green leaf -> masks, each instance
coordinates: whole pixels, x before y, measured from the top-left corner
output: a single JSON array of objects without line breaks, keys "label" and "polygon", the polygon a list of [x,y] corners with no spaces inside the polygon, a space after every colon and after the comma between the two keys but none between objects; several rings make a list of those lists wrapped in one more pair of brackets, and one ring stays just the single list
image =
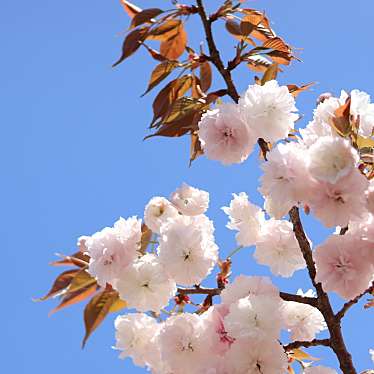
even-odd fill
[{"label": "green leaf", "polygon": [[364,137],[359,135],[358,134],[356,143],[359,149],[364,148],[373,148],[374,146],[374,139],[371,137]]}]

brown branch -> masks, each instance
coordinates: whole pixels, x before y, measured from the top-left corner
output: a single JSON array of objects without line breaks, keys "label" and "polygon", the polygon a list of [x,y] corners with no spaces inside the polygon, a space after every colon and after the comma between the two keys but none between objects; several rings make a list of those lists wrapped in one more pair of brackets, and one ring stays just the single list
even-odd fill
[{"label": "brown branch", "polygon": [[202,294],[214,296],[219,295],[221,292],[221,290],[217,288],[205,288],[198,286],[194,287],[196,288],[178,288],[177,291],[178,293],[183,295],[194,294]]},{"label": "brown branch", "polygon": [[291,301],[310,305],[314,307],[317,307],[318,303],[318,298],[299,296],[301,295],[296,295],[283,292],[280,292],[280,296],[283,300],[287,301]]},{"label": "brown branch", "polygon": [[331,343],[329,339],[315,339],[311,341],[295,341],[283,346],[286,352],[302,347],[308,348],[314,346],[327,346],[329,347]]},{"label": "brown branch", "polygon": [[357,303],[364,295],[368,293],[369,294],[374,292],[374,282],[372,282],[371,286],[366,290],[364,292],[357,296],[353,299],[345,303],[340,311],[336,314],[336,317],[339,321],[343,318],[345,314],[349,309],[351,307]]},{"label": "brown branch", "polygon": [[214,18],[210,19],[207,15],[202,0],[196,0],[199,15],[202,21],[209,50],[210,55],[210,59],[217,69],[223,78],[227,86],[229,96],[237,103],[240,97],[232,80],[231,74],[229,70],[225,68],[219,52],[216,46],[213,35],[212,30],[212,23],[214,22]]},{"label": "brown branch", "polygon": [[340,368],[344,374],[356,374],[351,355],[346,348],[341,329],[340,321],[336,317],[331,306],[328,296],[324,291],[321,284],[315,281],[316,274],[316,270],[309,241],[306,236],[303,228],[299,214],[299,210],[297,207],[293,207],[289,213],[291,221],[293,225],[295,235],[307,266],[308,272],[311,280],[317,292],[318,300],[318,308],[323,315],[330,333],[330,345],[337,357],[339,362]]}]

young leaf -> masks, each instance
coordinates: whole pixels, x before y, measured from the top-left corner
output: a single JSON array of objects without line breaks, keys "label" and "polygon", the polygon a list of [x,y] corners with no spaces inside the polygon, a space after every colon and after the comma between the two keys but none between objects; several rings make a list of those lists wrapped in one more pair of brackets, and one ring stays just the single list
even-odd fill
[{"label": "young leaf", "polygon": [[91,285],[96,284],[96,279],[91,276],[86,270],[83,269],[76,273],[69,286],[67,290],[68,294],[69,293],[75,292],[83,288],[85,288]]},{"label": "young leaf", "polygon": [[173,20],[168,20],[165,22],[156,27],[154,27],[150,30],[148,39],[153,40],[165,41],[171,38],[177,34],[181,25],[182,24],[180,20],[176,20],[172,19]]},{"label": "young leaf", "polygon": [[212,82],[212,72],[210,64],[208,61],[204,61],[206,62],[201,63],[199,67],[200,67],[200,83],[201,89],[203,92],[207,92],[211,86]]},{"label": "young leaf", "polygon": [[178,59],[183,53],[186,47],[187,41],[187,35],[182,24],[178,28],[178,32],[167,40],[161,42],[160,49],[160,53],[167,58],[173,60]]},{"label": "young leaf", "polygon": [[89,261],[90,257],[82,252],[83,251],[79,251],[69,256],[63,256],[62,260],[55,261],[50,263],[50,265],[55,266],[74,266],[83,267],[88,266]]},{"label": "young leaf", "polygon": [[330,120],[330,124],[338,133],[339,134],[344,137],[349,135],[351,133],[350,112],[351,99],[349,96],[348,98],[344,104],[334,111],[334,116],[332,116]]},{"label": "young leaf", "polygon": [[75,269],[73,270],[69,270],[62,273],[57,277],[52,286],[49,292],[44,296],[34,300],[37,301],[43,301],[55,296],[62,292],[65,289],[69,286],[73,279],[79,271],[79,269]]},{"label": "young leaf", "polygon": [[152,230],[149,229],[147,225],[143,223],[141,227],[141,233],[142,231],[140,247],[140,252],[143,254],[145,254],[147,248],[152,237]]},{"label": "young leaf", "polygon": [[85,328],[86,332],[82,342],[82,348],[84,348],[88,338],[92,333],[100,324],[104,319],[109,312],[111,307],[115,303],[118,298],[118,292],[112,291],[104,290],[92,298],[85,308],[84,312],[84,316]]},{"label": "young leaf", "polygon": [[120,58],[111,66],[115,67],[122,62],[127,58],[133,54],[140,46],[142,42],[146,39],[149,28],[147,27],[141,27],[143,28],[135,29],[128,34],[125,39],[123,43],[122,50],[122,54]]},{"label": "young leaf", "polygon": [[164,12],[160,9],[156,8],[151,8],[143,10],[142,11],[136,14],[132,20],[130,27],[130,29],[152,21],[153,18],[163,13]]},{"label": "young leaf", "polygon": [[294,84],[291,84],[287,85],[289,92],[295,97],[296,97],[302,92],[307,90],[311,87],[317,83],[314,82],[312,82],[301,86],[300,87]]},{"label": "young leaf", "polygon": [[283,52],[290,53],[291,51],[290,47],[279,37],[275,37],[267,40],[263,43],[263,47]]},{"label": "young leaf", "polygon": [[374,146],[374,139],[370,137],[365,137],[358,135],[357,138],[356,142],[359,149],[364,148],[373,148]]},{"label": "young leaf", "polygon": [[199,138],[197,134],[197,132],[192,132],[191,135],[190,155],[189,167],[190,165],[191,167],[192,162],[198,157],[203,154],[203,152]]},{"label": "young leaf", "polygon": [[93,284],[93,285],[85,287],[81,289],[74,292],[68,293],[64,296],[61,302],[57,307],[50,311],[49,316],[50,316],[56,312],[64,308],[75,304],[84,300],[96,292],[97,288],[97,284]]},{"label": "young leaf", "polygon": [[109,313],[115,313],[127,307],[127,305],[126,301],[120,299],[118,294],[117,298],[112,305],[109,310]]},{"label": "young leaf", "polygon": [[263,56],[261,55],[254,55],[247,58],[246,59],[247,65],[252,71],[259,72],[266,72],[267,69],[272,65],[271,61],[270,61]]},{"label": "young leaf", "polygon": [[125,0],[120,0],[121,3],[124,9],[129,16],[131,18],[135,17],[134,16],[142,11],[143,10],[130,2]]},{"label": "young leaf", "polygon": [[147,90],[141,95],[143,96],[146,94],[162,81],[174,70],[174,68],[178,66],[178,63],[173,61],[168,61],[168,60],[163,62],[156,66],[151,75]]},{"label": "young leaf", "polygon": [[274,63],[270,65],[264,73],[263,78],[262,76],[261,84],[263,85],[268,81],[276,79],[278,71],[278,64],[276,63]]}]

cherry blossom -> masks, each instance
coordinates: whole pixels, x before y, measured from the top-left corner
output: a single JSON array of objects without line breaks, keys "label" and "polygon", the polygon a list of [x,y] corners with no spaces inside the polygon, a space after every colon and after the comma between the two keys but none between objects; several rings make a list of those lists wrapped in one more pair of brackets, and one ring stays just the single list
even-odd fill
[{"label": "cherry blossom", "polygon": [[248,338],[240,338],[234,342],[225,356],[225,360],[227,361],[227,373],[234,374],[269,374],[282,373],[286,372],[288,365],[288,360],[282,346],[278,342],[277,340],[268,339]]},{"label": "cherry blossom", "polygon": [[90,260],[88,271],[97,279],[99,285],[104,286],[108,283],[114,283],[116,279],[120,276],[124,268],[136,258],[138,254],[139,245],[141,238],[141,221],[135,217],[126,219],[121,218],[111,227],[107,227],[88,238],[85,239],[85,244]]},{"label": "cherry blossom", "polygon": [[368,288],[369,284],[373,278],[374,270],[373,262],[369,258],[368,250],[363,241],[350,235],[341,236],[339,235],[333,235],[328,238],[326,242],[316,248],[313,255],[317,270],[316,282],[321,282],[325,291],[334,291],[346,300],[352,299]]},{"label": "cherry blossom", "polygon": [[304,373],[307,374],[337,374],[337,372],[333,369],[328,367],[322,366],[309,366],[304,369]]},{"label": "cherry blossom", "polygon": [[184,182],[176,191],[171,194],[170,200],[179,211],[183,214],[189,216],[194,216],[204,214],[208,208],[209,204],[209,193],[200,189],[189,186]]},{"label": "cherry blossom", "polygon": [[234,104],[221,104],[217,109],[209,110],[203,115],[199,124],[199,130],[198,135],[205,154],[209,159],[221,161],[224,165],[235,163],[241,163],[249,156],[257,139],[251,132],[248,126],[240,118],[238,107]]},{"label": "cherry blossom", "polygon": [[294,123],[298,118],[294,97],[290,93],[286,86],[279,86],[277,81],[273,80],[261,85],[250,85],[239,101],[240,112],[243,120],[254,134],[256,138],[262,138],[270,142],[276,142],[281,139],[287,138],[290,130],[294,128]]},{"label": "cherry blossom", "polygon": [[223,211],[230,217],[230,221],[227,225],[228,229],[240,231],[236,235],[236,240],[239,245],[244,246],[250,246],[256,243],[262,224],[265,220],[265,216],[261,209],[248,201],[248,197],[246,193],[242,192],[238,194],[234,194],[229,207],[222,207]]},{"label": "cherry blossom", "polygon": [[336,183],[341,178],[350,174],[357,166],[359,159],[357,151],[352,147],[348,141],[340,138],[328,137],[321,137],[308,149],[308,169],[312,177],[318,180],[328,182],[332,184]]},{"label": "cherry blossom", "polygon": [[269,215],[277,219],[281,218],[288,213],[292,206],[296,205],[308,195],[308,189],[313,183],[307,170],[305,153],[306,153],[305,147],[297,143],[290,143],[286,144],[280,144],[268,154],[268,161],[263,163],[261,166],[265,174],[261,177],[261,185],[259,190],[265,199],[265,209]]},{"label": "cherry blossom", "polygon": [[144,312],[149,310],[157,312],[168,304],[170,299],[176,294],[176,285],[174,281],[166,275],[166,273],[157,256],[150,254],[146,254],[125,269],[118,280],[114,285],[119,292],[121,298],[126,301],[130,308],[135,308],[140,311]]},{"label": "cherry blossom", "polygon": [[259,276],[254,276],[238,275],[232,283],[228,284],[222,292],[221,297],[222,303],[229,306],[231,304],[236,302],[240,299],[249,296],[254,296],[265,295],[275,297],[279,296],[279,291],[275,285],[273,285],[269,277]]},{"label": "cherry blossom", "polygon": [[153,197],[145,207],[144,216],[144,221],[147,226],[155,233],[159,233],[161,225],[166,222],[170,218],[175,218],[178,214],[177,210],[166,198],[162,197]]},{"label": "cherry blossom", "polygon": [[297,270],[305,268],[306,266],[304,259],[300,250],[299,245],[294,234],[292,225],[289,221],[271,219],[263,225],[262,230],[256,245],[256,249],[253,256],[259,264],[265,265],[269,266],[273,274],[285,277],[290,277]]},{"label": "cherry blossom", "polygon": [[208,219],[202,219],[201,216],[193,217],[180,216],[161,227],[161,231],[160,244],[158,249],[161,263],[163,264],[165,269],[172,278],[179,284],[187,286],[198,284],[210,273],[217,260],[218,248],[214,241],[211,225]]},{"label": "cherry blossom", "polygon": [[161,325],[154,319],[142,313],[134,313],[120,316],[118,316],[115,321],[116,337],[116,343],[115,348],[121,351],[120,358],[131,357],[135,365],[144,367],[145,366],[149,366],[155,359],[159,359],[159,350],[156,342],[156,338],[159,332]]}]

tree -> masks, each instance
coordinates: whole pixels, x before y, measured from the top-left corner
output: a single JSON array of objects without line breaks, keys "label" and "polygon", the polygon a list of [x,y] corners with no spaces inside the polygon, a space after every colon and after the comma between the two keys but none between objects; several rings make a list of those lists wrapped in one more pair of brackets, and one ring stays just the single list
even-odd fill
[{"label": "tree", "polygon": [[[355,90],[338,98],[326,94],[320,96],[314,119],[305,129],[295,130],[295,122],[299,119],[294,98],[312,84],[280,86],[276,81],[277,74],[297,58],[289,45],[273,31],[266,15],[229,0],[209,15],[202,1],[197,0],[195,5],[177,5],[173,10],[141,9],[126,1],[121,2],[132,19],[117,66],[143,46],[156,61],[146,94],[177,70],[181,73],[157,93],[153,106],[152,136],[191,136],[191,162],[201,155],[228,164],[243,162],[258,143],[264,162],[260,190],[265,199],[264,210],[252,204],[244,193],[235,196],[225,211],[231,219],[227,227],[237,231],[238,248],[225,259],[219,260],[211,223],[205,215],[209,200],[207,192],[184,184],[168,198],[156,197],[147,204],[143,223],[136,218],[120,219],[114,226],[79,240],[79,251],[58,261],[55,265],[75,265],[74,269],[61,274],[45,298],[59,295],[63,297],[58,309],[92,296],[84,311],[86,334],[82,345],[110,311],[135,307],[141,314],[128,314],[117,319],[117,347],[133,357],[135,364],[150,366],[154,372],[187,372],[206,372],[208,368],[220,373],[274,372],[291,371],[296,360],[303,365],[306,356],[299,348],[320,345],[333,349],[343,373],[356,373],[351,356],[345,346],[340,323],[348,309],[366,294],[373,293],[373,181],[373,109],[366,94]],[[240,248],[256,245],[255,258],[259,263],[267,265],[275,275],[289,277],[297,270],[306,268],[316,293],[292,294],[281,292],[265,277],[238,277],[229,284],[232,257]],[[300,208],[316,217],[327,227],[339,227],[339,233],[328,238],[325,243],[313,250],[304,230],[299,213]],[[224,20],[227,31],[237,39],[235,56],[226,63],[221,58],[212,31],[213,24]],[[200,18],[208,49],[197,52],[188,46],[184,24],[190,16]],[[261,75],[240,97],[230,73],[243,64]],[[333,311],[327,292],[337,292],[346,302],[340,311]],[[202,287],[201,282],[218,265],[217,286],[213,288]],[[226,85],[222,89],[210,91],[213,74],[212,66]],[[291,331],[291,342],[279,344],[279,333],[282,328]],[[326,327],[331,337],[318,340],[315,335]],[[192,299],[197,293],[206,296],[201,304],[195,305]],[[280,319],[269,321],[269,311],[276,312]],[[315,366],[304,370],[310,373],[324,370]],[[138,336],[138,343],[132,347],[127,341]],[[226,355],[224,364],[217,358]],[[166,363],[167,368],[159,368],[160,363]],[[181,344],[180,352],[172,351]],[[160,44],[157,50],[150,43]]]}]

